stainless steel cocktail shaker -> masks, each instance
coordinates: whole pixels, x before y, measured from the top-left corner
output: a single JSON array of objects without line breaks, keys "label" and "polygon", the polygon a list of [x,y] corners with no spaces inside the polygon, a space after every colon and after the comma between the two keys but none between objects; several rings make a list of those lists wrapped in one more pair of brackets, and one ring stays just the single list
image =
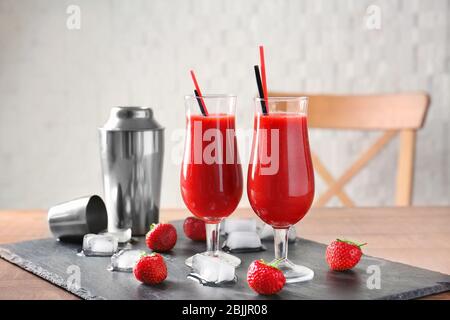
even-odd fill
[{"label": "stainless steel cocktail shaker", "polygon": [[152,109],[140,107],[115,107],[111,110],[109,119],[103,127],[99,129],[104,192],[104,197],[108,213],[108,232],[129,232],[130,227],[133,235],[143,235],[148,231],[150,224],[159,222],[159,211],[164,147],[164,128],[154,119]]}]

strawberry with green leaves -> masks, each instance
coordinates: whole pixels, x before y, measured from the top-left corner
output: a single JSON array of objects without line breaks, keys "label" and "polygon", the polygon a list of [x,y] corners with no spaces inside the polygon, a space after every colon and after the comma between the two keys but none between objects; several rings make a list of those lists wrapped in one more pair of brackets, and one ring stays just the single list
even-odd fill
[{"label": "strawberry with green leaves", "polygon": [[250,264],[247,274],[247,281],[250,287],[256,292],[263,295],[270,295],[278,293],[284,286],[286,282],[285,276],[281,270],[277,266],[281,260],[278,260],[272,263],[267,263],[262,260],[255,260]]},{"label": "strawberry with green leaves", "polygon": [[327,246],[326,251],[326,260],[329,266],[333,270],[338,271],[342,271],[351,269],[357,265],[361,258],[362,254],[361,247],[367,244],[366,243],[360,244],[347,240],[337,239]]},{"label": "strawberry with green leaves", "polygon": [[167,267],[165,263],[164,259],[161,255],[157,253],[153,253],[149,255],[143,253],[140,259],[136,264],[133,270],[134,275],[137,280],[146,284],[153,285],[158,284],[165,280],[167,276]]},{"label": "strawberry with green leaves", "polygon": [[146,236],[146,243],[149,248],[154,251],[159,252],[163,252],[170,251],[175,245],[177,241],[177,232],[175,228],[172,224],[160,223],[158,224],[152,224],[149,231]]}]

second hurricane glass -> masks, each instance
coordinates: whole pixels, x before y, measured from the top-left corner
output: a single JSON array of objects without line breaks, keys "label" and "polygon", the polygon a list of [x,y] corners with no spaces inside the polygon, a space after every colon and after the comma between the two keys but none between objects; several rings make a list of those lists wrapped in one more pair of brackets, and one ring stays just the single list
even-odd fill
[{"label": "second hurricane glass", "polygon": [[[314,272],[309,268],[292,263],[287,257],[288,233],[289,228],[303,218],[308,211],[312,203],[314,195],[314,175],[308,139],[307,116],[307,97],[269,97],[267,101],[256,98],[256,111],[254,119],[254,127],[252,151],[248,172],[247,187],[248,198],[255,213],[266,223],[272,226],[274,230],[275,259],[274,261],[285,275],[287,283],[306,281],[313,278]],[[268,113],[262,113],[262,105],[267,107]]]},{"label": "second hurricane glass", "polygon": [[[207,251],[201,254],[214,256],[229,263],[235,267],[239,266],[241,262],[239,258],[219,250],[219,228],[220,222],[235,210],[242,196],[243,187],[242,170],[239,157],[235,133],[235,122],[236,96],[230,95],[206,95],[202,97],[208,111],[207,115],[203,114],[199,107],[198,98],[194,96],[185,96],[186,114],[186,135],[180,183],[182,197],[188,209],[197,217],[205,221],[207,236]],[[188,266],[192,266],[192,256],[185,261]]]}]

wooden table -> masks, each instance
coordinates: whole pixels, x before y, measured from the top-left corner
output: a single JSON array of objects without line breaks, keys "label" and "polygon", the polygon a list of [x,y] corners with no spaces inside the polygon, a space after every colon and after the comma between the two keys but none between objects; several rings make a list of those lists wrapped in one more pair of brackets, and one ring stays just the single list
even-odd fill
[{"label": "wooden table", "polygon": [[[364,253],[440,272],[450,274],[450,207],[415,207],[411,208],[337,208],[313,209],[297,226],[298,234],[302,237],[324,243],[328,243],[338,237],[342,237],[369,244],[364,247]],[[12,264],[0,259],[0,299],[79,299],[73,295]],[[46,213],[42,211],[0,211],[0,243],[14,242],[49,237],[46,219]],[[180,209],[172,210],[165,209],[161,213],[161,220],[166,221],[181,219],[187,216],[189,212]],[[240,209],[232,216],[237,217],[254,217],[252,209]],[[450,292],[427,297],[429,299],[450,299]]]}]

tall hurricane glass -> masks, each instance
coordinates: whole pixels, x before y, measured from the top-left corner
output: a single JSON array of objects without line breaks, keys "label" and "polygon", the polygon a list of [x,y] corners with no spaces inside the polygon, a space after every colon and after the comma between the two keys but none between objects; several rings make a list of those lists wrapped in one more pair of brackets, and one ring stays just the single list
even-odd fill
[{"label": "tall hurricane glass", "polygon": [[[243,188],[242,170],[238,152],[235,131],[236,96],[228,95],[205,95],[203,99],[208,111],[208,115],[203,115],[200,111],[199,104],[195,96],[185,96],[186,114],[186,136],[180,183],[182,197],[188,209],[197,217],[205,221],[207,234],[206,252],[202,254],[215,256],[230,263],[234,266],[240,265],[240,259],[224,252],[219,249],[219,226],[221,221],[234,212],[242,196]],[[187,265],[192,266],[192,256],[185,261]]]},{"label": "tall hurricane glass", "polygon": [[[308,101],[306,97],[270,97],[265,102],[258,98],[255,99],[256,106],[254,118],[254,130],[251,157],[248,172],[247,191],[249,200],[253,210],[263,221],[272,226],[274,230],[275,260],[278,260],[278,266],[285,274],[287,283],[306,281],[313,278],[314,272],[307,267],[296,265],[288,259],[288,244],[287,240],[289,228],[301,220],[307,213],[313,201],[314,193],[314,175],[308,138],[307,115],[307,105]],[[262,102],[267,107],[268,113],[262,113]]]}]

